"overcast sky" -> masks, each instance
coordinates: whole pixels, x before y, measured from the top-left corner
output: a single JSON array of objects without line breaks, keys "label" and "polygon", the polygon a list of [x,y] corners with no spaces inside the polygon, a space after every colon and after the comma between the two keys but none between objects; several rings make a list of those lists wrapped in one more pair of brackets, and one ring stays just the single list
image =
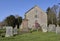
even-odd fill
[{"label": "overcast sky", "polygon": [[25,12],[26,12],[31,8],[36,5],[38,5],[42,10],[47,11],[45,10],[49,7],[51,7],[55,4],[58,4],[60,1],[60,0],[0,0],[0,21],[4,20],[7,16],[12,15],[18,15],[24,17]]}]

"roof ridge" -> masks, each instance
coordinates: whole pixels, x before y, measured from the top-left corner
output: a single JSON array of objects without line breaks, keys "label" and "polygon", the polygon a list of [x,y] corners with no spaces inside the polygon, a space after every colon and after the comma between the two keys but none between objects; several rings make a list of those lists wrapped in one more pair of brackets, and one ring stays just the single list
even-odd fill
[{"label": "roof ridge", "polygon": [[39,7],[36,5],[34,6],[25,13],[25,14],[29,12],[31,10],[36,7]]}]

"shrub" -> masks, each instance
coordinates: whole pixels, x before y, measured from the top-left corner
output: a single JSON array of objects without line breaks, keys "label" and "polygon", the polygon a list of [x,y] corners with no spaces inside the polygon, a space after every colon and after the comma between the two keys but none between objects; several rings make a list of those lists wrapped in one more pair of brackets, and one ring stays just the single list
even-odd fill
[{"label": "shrub", "polygon": [[5,29],[0,29],[0,36],[4,35],[2,34],[5,33]]},{"label": "shrub", "polygon": [[2,32],[1,37],[5,37],[5,33],[3,33]]}]

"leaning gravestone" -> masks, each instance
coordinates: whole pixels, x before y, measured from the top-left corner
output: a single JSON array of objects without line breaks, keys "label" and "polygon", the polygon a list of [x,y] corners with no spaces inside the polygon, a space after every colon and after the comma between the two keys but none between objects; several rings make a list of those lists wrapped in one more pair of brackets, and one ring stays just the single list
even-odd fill
[{"label": "leaning gravestone", "polygon": [[36,27],[34,25],[31,27],[32,31],[36,30]]},{"label": "leaning gravestone", "polygon": [[56,28],[56,34],[60,34],[60,27],[58,25]]},{"label": "leaning gravestone", "polygon": [[8,37],[13,36],[13,28],[11,26],[7,26],[6,29],[6,33],[5,37]]},{"label": "leaning gravestone", "polygon": [[55,32],[56,30],[56,28],[54,24],[50,24],[48,28],[48,32]]},{"label": "leaning gravestone", "polygon": [[17,33],[17,24],[16,26],[13,30],[13,34],[16,35]]},{"label": "leaning gravestone", "polygon": [[47,26],[42,26],[42,30],[43,32],[47,32]]}]

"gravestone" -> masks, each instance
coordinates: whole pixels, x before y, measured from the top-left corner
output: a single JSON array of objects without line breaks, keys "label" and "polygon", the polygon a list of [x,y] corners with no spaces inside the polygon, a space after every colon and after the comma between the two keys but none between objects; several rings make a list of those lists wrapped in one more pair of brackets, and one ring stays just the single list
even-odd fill
[{"label": "gravestone", "polygon": [[34,25],[30,28],[32,28],[32,31],[37,29],[36,28]]},{"label": "gravestone", "polygon": [[47,32],[47,26],[42,26],[42,30],[43,32]]},{"label": "gravestone", "polygon": [[60,27],[58,25],[56,28],[56,34],[60,34]]},{"label": "gravestone", "polygon": [[16,35],[17,33],[17,24],[16,26],[13,30],[13,34]]},{"label": "gravestone", "polygon": [[6,29],[6,26],[1,27],[4,29]]},{"label": "gravestone", "polygon": [[6,29],[6,33],[5,37],[8,37],[13,36],[13,28],[11,26],[7,26]]},{"label": "gravestone", "polygon": [[56,28],[54,24],[50,24],[48,28],[48,32],[55,32],[56,30]]}]

